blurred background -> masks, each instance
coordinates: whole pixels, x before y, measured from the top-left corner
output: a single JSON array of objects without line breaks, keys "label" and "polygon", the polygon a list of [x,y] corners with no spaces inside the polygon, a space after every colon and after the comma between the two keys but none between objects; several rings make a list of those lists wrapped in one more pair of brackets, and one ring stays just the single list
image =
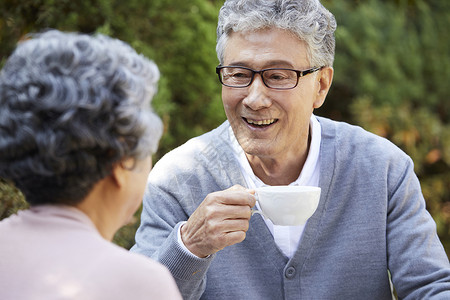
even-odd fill
[{"label": "blurred background", "polygon": [[[333,84],[324,106],[316,114],[358,125],[393,142],[411,156],[415,164],[415,170],[420,179],[428,210],[436,221],[438,233],[448,255],[450,251],[450,105],[449,97],[450,69],[450,0],[321,0],[337,19],[335,73]],[[51,28],[88,33],[100,32],[128,42],[138,51],[156,62],[162,74],[154,104],[165,125],[165,133],[158,152],[154,158],[154,163],[165,153],[189,139],[216,127],[226,119],[220,97],[221,86],[216,77],[215,68],[218,63],[215,50],[217,14],[224,0],[77,0],[0,0],[0,67],[20,40],[26,38],[26,34]],[[0,220],[28,206],[20,192],[0,178]],[[128,249],[134,244],[134,234],[139,224],[139,210],[132,224],[125,226],[115,235],[114,243]]]}]

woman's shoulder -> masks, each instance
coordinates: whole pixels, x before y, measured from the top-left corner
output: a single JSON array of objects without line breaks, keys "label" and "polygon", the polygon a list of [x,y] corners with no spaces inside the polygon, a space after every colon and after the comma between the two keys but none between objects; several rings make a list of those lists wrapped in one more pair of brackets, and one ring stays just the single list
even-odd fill
[{"label": "woman's shoulder", "polygon": [[109,251],[99,254],[98,264],[93,273],[91,273],[93,282],[96,282],[96,292],[102,297],[106,299],[179,299],[179,293],[174,280],[166,267],[159,263],[147,257],[137,253],[130,252],[112,243]]}]

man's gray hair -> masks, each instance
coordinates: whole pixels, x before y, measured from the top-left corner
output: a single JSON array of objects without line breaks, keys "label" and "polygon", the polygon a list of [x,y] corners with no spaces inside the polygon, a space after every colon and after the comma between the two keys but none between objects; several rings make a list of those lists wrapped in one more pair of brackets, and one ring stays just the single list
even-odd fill
[{"label": "man's gray hair", "polygon": [[0,74],[0,177],[10,180],[25,194],[27,201],[33,204],[56,203],[74,204],[82,200],[89,192],[95,183],[110,174],[114,165],[127,158],[138,160],[146,157],[156,151],[162,132],[162,122],[151,108],[150,103],[156,91],[159,72],[155,64],[136,52],[124,42],[101,35],[92,36],[75,33],[64,33],[53,30],[45,33],[32,35],[32,38],[21,43],[7,61]]},{"label": "man's gray hair", "polygon": [[225,47],[229,36],[231,32],[242,32],[268,28],[279,28],[291,32],[301,40],[305,42],[308,50],[308,57],[310,61],[311,67],[326,66],[333,66],[335,47],[335,40],[334,33],[336,29],[336,21],[333,15],[321,4],[319,0],[227,0],[224,4],[220,11],[217,30],[217,41],[216,50],[219,61],[223,65]]}]

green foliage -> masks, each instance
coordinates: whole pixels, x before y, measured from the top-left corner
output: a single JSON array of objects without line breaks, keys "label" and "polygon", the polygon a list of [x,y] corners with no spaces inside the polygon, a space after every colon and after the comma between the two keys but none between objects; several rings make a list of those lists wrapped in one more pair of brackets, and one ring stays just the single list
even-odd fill
[{"label": "green foliage", "polygon": [[[220,85],[212,74],[217,63],[215,51],[215,28],[217,20],[218,8],[206,1],[162,1],[152,1],[152,9],[148,11],[147,21],[154,25],[147,41],[157,50],[153,57],[160,68],[162,73],[167,79],[166,93],[170,93],[171,111],[162,111],[167,131],[161,146],[160,153],[165,153],[189,138],[200,134],[216,126],[225,119],[220,98]],[[167,104],[167,99],[156,98],[155,105],[159,108],[161,103]]]},{"label": "green foliage", "polygon": [[23,196],[21,192],[11,184],[0,178],[0,220],[1,220],[15,213],[19,210],[28,208],[29,206],[27,202],[25,201]]},{"label": "green foliage", "polygon": [[[448,252],[450,252],[450,103],[448,99],[450,72],[449,42],[450,2],[438,0],[323,0],[324,5],[335,14],[338,24],[334,83],[324,106],[317,114],[357,124],[394,142],[413,158],[428,207],[437,224],[438,232]],[[225,120],[220,95],[220,85],[213,70],[218,62],[215,53],[215,33],[218,10],[224,0],[94,0],[90,1],[52,0],[1,0],[0,5],[0,63],[5,61],[19,39],[25,38],[26,34],[48,28],[89,33],[99,32],[122,39],[158,64],[162,74],[154,104],[165,125],[165,131],[156,160],[163,154],[192,137],[210,130]],[[0,219],[27,206],[19,192],[4,181],[0,181]],[[121,229],[113,241],[126,248],[132,246],[139,218],[139,211],[134,223]]]}]

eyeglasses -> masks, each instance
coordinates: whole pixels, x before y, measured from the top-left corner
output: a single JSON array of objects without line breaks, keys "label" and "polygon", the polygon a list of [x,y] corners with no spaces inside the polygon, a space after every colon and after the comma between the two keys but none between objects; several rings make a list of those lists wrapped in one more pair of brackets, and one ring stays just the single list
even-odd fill
[{"label": "eyeglasses", "polygon": [[316,67],[301,71],[292,69],[280,68],[270,68],[257,71],[246,67],[236,66],[219,66],[215,68],[218,75],[219,80],[224,86],[236,88],[244,88],[250,86],[254,80],[255,74],[260,74],[261,77],[264,84],[269,88],[281,90],[294,89],[298,84],[299,78],[322,69],[324,67]]}]

